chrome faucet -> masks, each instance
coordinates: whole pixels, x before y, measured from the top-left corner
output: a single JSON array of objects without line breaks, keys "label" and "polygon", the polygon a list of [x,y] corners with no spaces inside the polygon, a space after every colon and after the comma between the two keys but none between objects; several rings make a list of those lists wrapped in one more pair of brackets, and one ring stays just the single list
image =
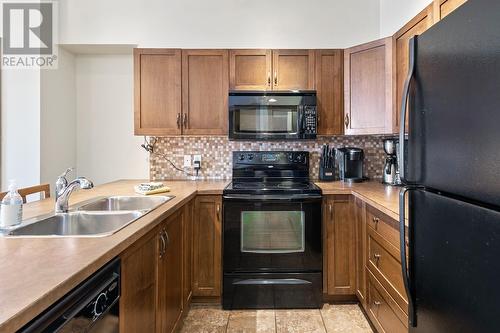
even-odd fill
[{"label": "chrome faucet", "polygon": [[[82,189],[89,189],[93,188],[93,182],[83,177],[79,177],[67,184],[63,187],[59,189],[60,190],[56,193],[55,212],[58,213],[64,213],[68,212],[69,207],[68,202],[70,196],[74,189],[78,186]],[[57,183],[56,186],[57,188]]]}]

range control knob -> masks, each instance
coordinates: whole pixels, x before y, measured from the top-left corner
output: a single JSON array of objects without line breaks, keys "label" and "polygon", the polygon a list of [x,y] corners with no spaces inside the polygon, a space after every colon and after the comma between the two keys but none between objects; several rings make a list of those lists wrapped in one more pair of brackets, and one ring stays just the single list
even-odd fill
[{"label": "range control knob", "polygon": [[253,154],[248,154],[247,158],[250,160],[253,160],[254,156]]},{"label": "range control knob", "polygon": [[107,297],[106,293],[101,293],[97,298],[95,302],[94,309],[94,314],[95,316],[99,316],[101,314],[106,310],[107,304]]},{"label": "range control knob", "polygon": [[245,155],[244,154],[240,154],[239,156],[239,160],[242,161],[245,159]]}]

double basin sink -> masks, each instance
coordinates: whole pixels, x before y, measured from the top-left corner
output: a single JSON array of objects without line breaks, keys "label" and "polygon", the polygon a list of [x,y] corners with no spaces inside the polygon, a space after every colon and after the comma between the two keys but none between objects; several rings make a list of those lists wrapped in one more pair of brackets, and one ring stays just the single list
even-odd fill
[{"label": "double basin sink", "polygon": [[173,198],[173,196],[152,196],[148,197],[138,196],[111,196],[109,197],[99,198],[84,202],[76,207],[76,210],[66,213],[60,213],[47,216],[34,218],[24,221],[21,225],[16,227],[5,233],[7,237],[98,237],[108,236],[115,233],[157,207]]}]

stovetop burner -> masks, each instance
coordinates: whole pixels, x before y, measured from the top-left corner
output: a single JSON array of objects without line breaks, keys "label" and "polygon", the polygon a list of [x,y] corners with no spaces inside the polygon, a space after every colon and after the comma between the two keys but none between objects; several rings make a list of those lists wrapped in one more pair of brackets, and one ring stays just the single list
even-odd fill
[{"label": "stovetop burner", "polygon": [[233,152],[233,182],[225,188],[224,194],[249,194],[262,195],[277,194],[281,195],[294,194],[311,194],[316,195],[321,194],[321,191],[316,185],[309,181],[309,152],[282,152]]},{"label": "stovetop burner", "polygon": [[225,188],[224,193],[227,194],[231,193],[246,194],[288,194],[286,193],[295,194],[299,193],[302,194],[316,194],[321,193],[319,188],[313,182],[295,182],[291,181],[271,182],[236,182],[234,181]]}]

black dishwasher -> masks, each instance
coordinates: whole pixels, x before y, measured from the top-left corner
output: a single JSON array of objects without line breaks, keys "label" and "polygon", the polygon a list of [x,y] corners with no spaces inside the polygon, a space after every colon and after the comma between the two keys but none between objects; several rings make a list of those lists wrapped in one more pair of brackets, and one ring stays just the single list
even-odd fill
[{"label": "black dishwasher", "polygon": [[116,258],[86,280],[29,323],[24,327],[18,331],[23,333],[32,332],[42,333],[49,332],[65,332],[78,333],[88,332],[111,333],[119,332],[119,315],[120,279],[120,259]]}]

